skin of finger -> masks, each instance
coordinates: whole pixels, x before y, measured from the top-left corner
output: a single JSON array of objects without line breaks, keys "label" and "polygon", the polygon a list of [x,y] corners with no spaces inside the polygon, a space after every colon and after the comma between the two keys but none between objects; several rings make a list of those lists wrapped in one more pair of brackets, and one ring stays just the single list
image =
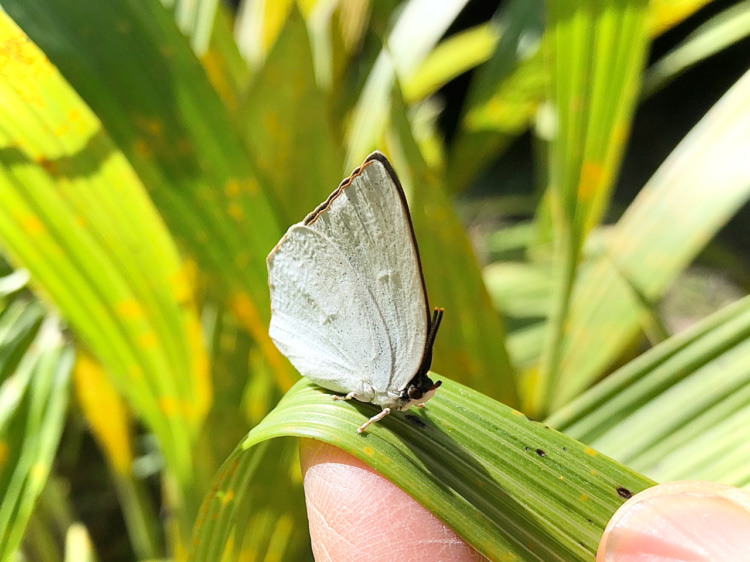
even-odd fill
[{"label": "skin of finger", "polygon": [[400,489],[362,462],[341,450],[330,445],[310,439],[303,439],[300,445],[300,455],[313,552],[317,562],[332,561],[368,560],[373,562],[398,560],[423,561],[445,560],[458,561],[485,560],[430,512]]},{"label": "skin of finger", "polygon": [[662,484],[641,492],[622,505],[609,522],[599,547],[597,555],[597,562],[625,562],[648,559],[657,562],[661,560],[690,560],[695,562],[714,560],[750,560],[750,495],[747,491],[718,483],[694,481],[680,481]]}]

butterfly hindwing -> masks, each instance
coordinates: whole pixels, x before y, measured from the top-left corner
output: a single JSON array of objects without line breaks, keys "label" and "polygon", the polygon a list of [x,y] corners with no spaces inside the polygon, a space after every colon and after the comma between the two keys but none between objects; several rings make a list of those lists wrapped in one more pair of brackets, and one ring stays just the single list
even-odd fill
[{"label": "butterfly hindwing", "polygon": [[340,392],[358,391],[352,385],[352,381],[359,381],[365,385],[373,385],[374,375],[390,368],[391,358],[386,329],[377,312],[377,308],[370,294],[361,291],[362,280],[338,248],[318,232],[304,225],[294,225],[269,259],[270,279],[272,294],[272,316],[270,334],[275,343],[301,373],[322,386]]}]

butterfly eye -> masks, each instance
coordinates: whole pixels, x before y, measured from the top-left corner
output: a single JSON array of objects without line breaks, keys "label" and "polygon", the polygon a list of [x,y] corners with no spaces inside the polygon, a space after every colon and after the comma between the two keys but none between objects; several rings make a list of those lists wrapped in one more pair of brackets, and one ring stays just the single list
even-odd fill
[{"label": "butterfly eye", "polygon": [[420,388],[414,385],[410,385],[407,392],[408,396],[410,400],[416,400],[422,397],[423,393]]}]

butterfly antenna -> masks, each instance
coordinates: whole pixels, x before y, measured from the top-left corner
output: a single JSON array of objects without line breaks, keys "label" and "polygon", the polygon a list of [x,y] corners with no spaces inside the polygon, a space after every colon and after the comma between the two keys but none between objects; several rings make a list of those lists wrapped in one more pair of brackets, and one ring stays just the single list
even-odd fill
[{"label": "butterfly antenna", "polygon": [[444,308],[435,307],[430,324],[430,328],[428,334],[426,345],[426,349],[432,349],[437,335],[438,330],[440,326],[444,312]]}]

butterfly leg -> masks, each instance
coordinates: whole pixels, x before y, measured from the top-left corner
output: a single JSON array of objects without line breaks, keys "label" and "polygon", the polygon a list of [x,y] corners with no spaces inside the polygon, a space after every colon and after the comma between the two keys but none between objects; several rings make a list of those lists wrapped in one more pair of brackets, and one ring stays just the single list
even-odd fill
[{"label": "butterfly leg", "polygon": [[391,412],[391,408],[385,408],[380,412],[372,417],[358,428],[358,433],[363,433],[368,426],[376,422],[381,420]]},{"label": "butterfly leg", "polygon": [[332,398],[335,400],[349,400],[354,398],[355,400],[357,397],[357,393],[355,392],[350,392],[344,396],[337,395],[333,395]]}]

